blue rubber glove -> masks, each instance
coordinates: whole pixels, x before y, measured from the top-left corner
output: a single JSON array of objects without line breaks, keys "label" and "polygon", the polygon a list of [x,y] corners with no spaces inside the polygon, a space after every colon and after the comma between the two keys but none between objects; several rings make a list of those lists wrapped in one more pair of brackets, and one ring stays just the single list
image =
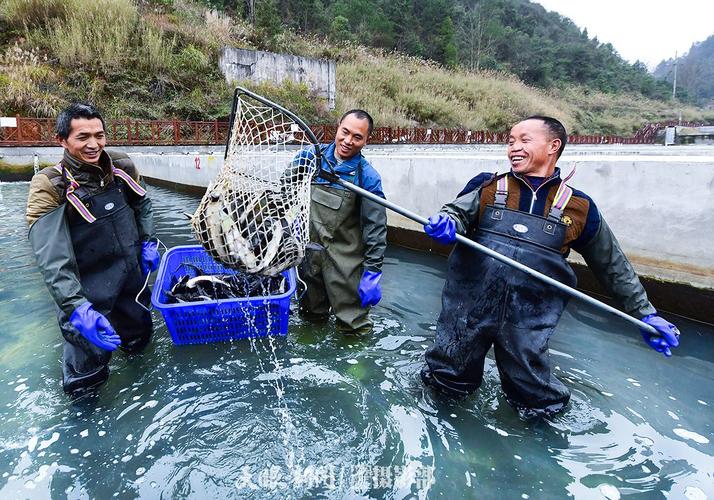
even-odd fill
[{"label": "blue rubber glove", "polygon": [[158,243],[153,241],[142,242],[141,259],[141,271],[144,276],[157,269],[160,261],[160,256],[158,250]]},{"label": "blue rubber glove", "polygon": [[94,310],[91,302],[85,302],[74,310],[70,318],[70,323],[90,342],[96,346],[109,351],[113,351],[121,344],[121,340],[105,316]]},{"label": "blue rubber glove", "polygon": [[361,304],[363,308],[376,305],[381,299],[381,289],[380,282],[382,274],[381,272],[377,272],[365,270],[359,284],[358,292],[361,300]]},{"label": "blue rubber glove", "polygon": [[646,343],[652,348],[658,352],[662,353],[667,357],[673,356],[670,349],[678,346],[680,333],[677,327],[656,314],[651,314],[642,318],[643,322],[653,327],[661,334],[657,335],[641,330],[642,335]]},{"label": "blue rubber glove", "polygon": [[456,237],[456,222],[450,217],[443,213],[438,213],[428,219],[428,224],[424,225],[424,229],[425,233],[440,243],[447,245],[453,243]]}]

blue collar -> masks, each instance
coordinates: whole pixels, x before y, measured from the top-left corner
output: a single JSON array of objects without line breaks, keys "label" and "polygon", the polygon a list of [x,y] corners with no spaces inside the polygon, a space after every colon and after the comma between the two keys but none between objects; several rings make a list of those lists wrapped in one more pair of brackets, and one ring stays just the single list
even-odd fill
[{"label": "blue collar", "polygon": [[325,160],[332,165],[336,172],[345,173],[357,171],[356,170],[359,165],[362,158],[361,152],[346,160],[339,164],[338,164],[334,153],[335,149],[335,143],[333,142],[323,149],[322,152]]}]

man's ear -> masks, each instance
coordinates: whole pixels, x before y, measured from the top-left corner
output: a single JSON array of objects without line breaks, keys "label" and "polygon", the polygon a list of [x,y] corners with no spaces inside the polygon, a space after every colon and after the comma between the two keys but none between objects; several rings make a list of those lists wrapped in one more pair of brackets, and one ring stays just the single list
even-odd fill
[{"label": "man's ear", "polygon": [[63,147],[65,146],[64,142],[66,141],[58,135],[60,134],[56,134],[55,137],[56,142]]},{"label": "man's ear", "polygon": [[557,138],[551,141],[549,149],[549,154],[557,154],[558,151],[562,145],[562,143],[561,139]]}]

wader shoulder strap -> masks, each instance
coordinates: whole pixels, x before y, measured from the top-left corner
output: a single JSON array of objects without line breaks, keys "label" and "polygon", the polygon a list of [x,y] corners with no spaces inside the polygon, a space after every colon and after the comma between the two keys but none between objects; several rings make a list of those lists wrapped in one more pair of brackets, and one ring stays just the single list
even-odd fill
[{"label": "wader shoulder strap", "polygon": [[[94,223],[96,219],[79,197],[76,192],[80,188],[80,184],[76,181],[70,172],[62,166],[59,165],[54,168],[59,168],[68,184],[66,191],[66,196],[67,200],[77,211],[83,219],[89,223]],[[112,173],[126,183],[129,188],[139,196],[143,197],[146,193],[145,189],[140,185],[128,174],[122,170],[112,166]]]},{"label": "wader shoulder strap", "polygon": [[[327,157],[325,153],[329,146],[330,145],[321,145],[317,144],[319,145],[315,145],[316,150],[319,149],[320,153],[320,164],[318,167],[319,170],[324,170],[322,163],[326,163],[329,169],[330,170],[325,170],[333,175],[337,175],[335,171],[335,166]],[[319,185],[322,184],[327,184],[327,182],[318,182],[322,179],[319,174],[312,177],[311,184]]]},{"label": "wader shoulder strap", "polygon": [[66,199],[75,209],[83,219],[89,223],[94,223],[96,219],[80,199],[75,192],[80,186],[69,171],[61,165],[62,174],[68,185],[65,192]]},{"label": "wader shoulder strap", "polygon": [[359,187],[363,187],[362,176],[363,172],[362,163],[362,159],[361,157],[356,168],[356,174],[354,178],[353,179],[354,183]]},{"label": "wader shoulder strap", "polygon": [[557,191],[552,205],[547,218],[552,221],[559,222],[561,219],[566,206],[572,197],[573,189],[566,185],[564,181],[562,181]]},{"label": "wader shoulder strap", "polygon": [[566,206],[570,200],[573,194],[573,190],[566,183],[575,173],[577,166],[576,164],[564,180],[562,180],[554,198],[553,203],[547,217],[551,221],[559,222],[561,219]]},{"label": "wader shoulder strap", "polygon": [[506,204],[508,195],[508,176],[507,174],[497,179],[497,189],[496,189],[494,206],[497,208],[506,208]]},{"label": "wader shoulder strap", "polygon": [[145,196],[146,190],[127,173],[119,168],[112,167],[113,174],[123,180],[132,191],[141,197]]}]

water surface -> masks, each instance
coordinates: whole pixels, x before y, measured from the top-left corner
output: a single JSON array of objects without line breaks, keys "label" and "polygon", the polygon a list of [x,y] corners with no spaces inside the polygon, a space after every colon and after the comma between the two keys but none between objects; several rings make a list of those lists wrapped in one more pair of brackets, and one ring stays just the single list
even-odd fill
[{"label": "water surface", "polygon": [[[497,370],[491,359],[479,394],[459,401],[443,399],[422,388],[418,375],[424,351],[433,338],[445,268],[445,259],[391,247],[385,263],[383,300],[375,310],[376,332],[364,338],[339,336],[332,325],[314,326],[292,315],[288,337],[199,346],[173,346],[160,315],[154,312],[155,336],[151,345],[139,356],[113,355],[110,379],[94,396],[73,400],[63,394],[60,384],[61,338],[50,298],[36,268],[27,240],[23,214],[29,183],[0,184],[0,498],[473,498],[634,497],[714,498],[714,390],[712,386],[714,336],[711,328],[671,316],[684,333],[682,347],[668,360],[648,349],[629,325],[572,302],[551,344],[552,362],[574,395],[569,410],[551,422],[521,422],[500,393]],[[151,187],[160,238],[169,246],[193,243],[183,211],[193,211],[199,199]]]}]

